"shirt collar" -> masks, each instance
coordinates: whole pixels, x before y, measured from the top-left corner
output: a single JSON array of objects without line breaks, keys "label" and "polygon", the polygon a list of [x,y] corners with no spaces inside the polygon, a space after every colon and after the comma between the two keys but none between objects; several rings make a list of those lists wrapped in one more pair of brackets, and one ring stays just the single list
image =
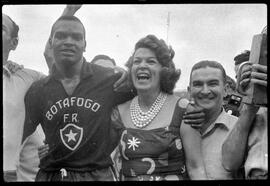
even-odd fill
[{"label": "shirt collar", "polygon": [[[93,74],[92,64],[87,62],[83,56],[83,62],[80,74],[81,74],[80,79],[81,77],[81,80],[86,78],[92,76]],[[57,79],[55,80],[59,80],[60,78],[60,74],[55,65],[56,64],[53,64],[51,74],[50,74],[48,79],[45,80],[45,84],[46,83],[52,78]]]},{"label": "shirt collar", "polygon": [[222,127],[227,130],[229,131],[230,130],[233,128],[233,123],[229,122],[227,122],[231,120],[228,120],[229,114],[227,113],[226,112],[224,108],[223,107],[221,112],[215,121],[215,122],[212,123],[206,130],[202,135],[203,136],[204,136],[208,133],[213,129],[216,127]]}]

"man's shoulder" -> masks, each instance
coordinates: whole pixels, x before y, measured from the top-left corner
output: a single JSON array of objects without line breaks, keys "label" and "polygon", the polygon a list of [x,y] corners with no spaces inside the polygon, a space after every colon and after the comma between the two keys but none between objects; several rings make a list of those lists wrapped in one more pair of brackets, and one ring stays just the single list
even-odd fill
[{"label": "man's shoulder", "polygon": [[228,113],[224,110],[220,113],[220,115],[218,121],[219,122],[224,124],[231,130],[234,126],[238,119],[239,118],[235,116]]},{"label": "man's shoulder", "polygon": [[45,77],[46,76],[42,73],[32,69],[26,68],[22,68],[22,69],[17,71],[16,73],[19,75],[24,76],[24,77],[27,76],[35,81],[40,80],[40,79]]},{"label": "man's shoulder", "polygon": [[226,119],[237,120],[238,118],[238,117],[226,112],[224,108],[223,109],[221,113],[220,112],[220,117],[221,115],[223,119],[226,120]]},{"label": "man's shoulder", "polygon": [[[90,64],[88,64],[92,69],[94,74],[99,74],[101,75],[104,74],[105,75],[109,75],[107,76],[112,75],[114,74],[114,70],[113,68],[105,67],[95,64],[88,63]],[[101,73],[103,73],[101,74],[100,74]]]},{"label": "man's shoulder", "polygon": [[45,76],[44,78],[37,80],[33,82],[29,89],[29,91],[38,91],[43,90],[43,89],[46,85],[47,82],[49,78],[49,76]]}]

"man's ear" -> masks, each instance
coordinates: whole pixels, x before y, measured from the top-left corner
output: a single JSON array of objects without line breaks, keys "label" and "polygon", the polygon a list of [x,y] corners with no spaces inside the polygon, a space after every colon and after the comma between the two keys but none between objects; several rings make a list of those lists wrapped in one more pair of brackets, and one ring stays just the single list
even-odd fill
[{"label": "man's ear", "polygon": [[225,83],[224,90],[224,97],[225,97],[230,93],[228,93],[230,88],[228,83]]},{"label": "man's ear", "polygon": [[189,100],[191,97],[191,90],[190,86],[187,86],[187,94]]},{"label": "man's ear", "polygon": [[48,44],[49,42],[49,46],[51,49],[52,45],[52,38],[50,36],[49,40]]},{"label": "man's ear", "polygon": [[86,49],[86,40],[84,46],[83,50],[85,53]]},{"label": "man's ear", "polygon": [[188,85],[187,90],[190,95],[190,90],[191,92],[190,87],[190,85],[189,87]]},{"label": "man's ear", "polygon": [[18,38],[12,38],[10,45],[11,47],[10,48],[11,50],[15,50],[17,48],[18,42]]}]

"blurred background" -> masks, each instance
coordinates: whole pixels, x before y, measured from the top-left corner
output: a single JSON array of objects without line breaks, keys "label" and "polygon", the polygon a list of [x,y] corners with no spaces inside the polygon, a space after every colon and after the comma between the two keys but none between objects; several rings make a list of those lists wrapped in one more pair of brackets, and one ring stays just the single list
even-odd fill
[{"label": "blurred background", "polygon": [[[267,8],[266,4],[149,4],[145,5],[139,4],[113,4],[109,5],[101,4],[84,4],[75,15],[84,23],[86,30],[86,38],[87,44],[86,51],[84,55],[88,61],[92,60],[95,55],[102,54],[108,55],[115,60],[118,66],[123,67],[128,58],[133,52],[135,44],[139,39],[149,34],[153,34],[160,38],[164,39],[175,51],[175,55],[174,60],[176,67],[181,69],[182,73],[179,81],[176,86],[176,91],[186,90],[189,83],[189,76],[192,66],[200,60],[215,60],[221,63],[229,76],[235,79],[234,64],[233,58],[242,51],[251,48],[252,37],[256,34],[259,34],[267,23]],[[66,5],[65,4],[53,5],[31,5],[6,5],[2,6],[2,12],[10,16],[20,26],[19,37],[19,44],[15,52],[10,54],[10,59],[29,68],[48,74],[48,69],[43,54],[44,48],[50,33],[51,27],[54,22],[62,13]]]}]

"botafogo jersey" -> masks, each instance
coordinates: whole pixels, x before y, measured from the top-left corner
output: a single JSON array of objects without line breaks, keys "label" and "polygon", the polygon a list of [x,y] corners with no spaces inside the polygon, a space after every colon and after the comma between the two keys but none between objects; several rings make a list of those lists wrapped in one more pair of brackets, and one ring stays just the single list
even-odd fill
[{"label": "botafogo jersey", "polygon": [[54,65],[52,74],[43,79],[32,84],[25,97],[26,113],[26,117],[24,127],[24,139],[35,130],[36,127],[40,122],[46,137],[46,141],[49,145],[49,152],[47,156],[41,160],[40,168],[49,171],[60,170],[62,167],[68,170],[81,171],[90,171],[96,169],[108,167],[112,164],[110,157],[112,147],[109,148],[111,140],[109,136],[111,127],[110,120],[110,115],[113,107],[130,99],[135,96],[130,92],[126,93],[114,92],[113,85],[120,77],[121,73],[114,73],[114,70],[89,63],[84,60],[81,72],[81,80],[75,89],[72,95],[68,95],[59,79],[59,73]]}]

